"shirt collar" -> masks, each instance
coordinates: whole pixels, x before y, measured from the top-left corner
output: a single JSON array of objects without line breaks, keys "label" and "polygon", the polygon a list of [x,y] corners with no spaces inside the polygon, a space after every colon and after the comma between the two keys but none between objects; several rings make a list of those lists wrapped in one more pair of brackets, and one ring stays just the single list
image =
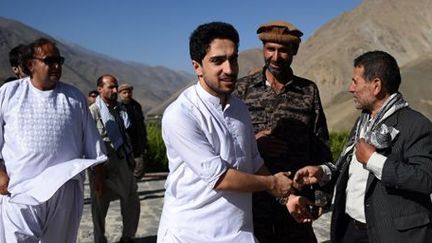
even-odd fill
[{"label": "shirt collar", "polygon": [[[212,95],[205,90],[201,85],[198,81],[196,88],[197,93],[200,97],[200,98],[214,106],[217,107],[221,106],[220,102],[220,98]],[[229,105],[230,97],[228,97],[227,104],[225,107],[225,110]]]},{"label": "shirt collar", "polygon": [[[265,79],[265,75],[266,67],[262,67],[264,68],[259,72],[257,72],[254,76],[256,77],[252,79],[255,80],[255,83],[253,83],[253,86],[257,87],[262,86],[260,87],[270,88],[270,84],[266,78]],[[296,79],[296,75],[292,75],[292,79],[287,82],[284,86],[284,88],[282,92],[280,93],[284,93],[288,88],[288,87],[292,87],[296,89],[300,89],[301,88],[297,87],[294,81]]]},{"label": "shirt collar", "polygon": [[212,95],[203,88],[199,82],[198,82],[196,86],[196,90],[198,94],[201,98],[202,99],[211,104],[215,106],[219,106],[220,105],[220,101],[219,97],[214,96]]},{"label": "shirt collar", "polygon": [[47,98],[53,96],[57,91],[59,84],[58,82],[54,88],[55,89],[47,90],[41,90],[35,87],[31,81],[31,78],[29,77],[23,78],[26,79],[31,90],[33,90],[38,96]]}]

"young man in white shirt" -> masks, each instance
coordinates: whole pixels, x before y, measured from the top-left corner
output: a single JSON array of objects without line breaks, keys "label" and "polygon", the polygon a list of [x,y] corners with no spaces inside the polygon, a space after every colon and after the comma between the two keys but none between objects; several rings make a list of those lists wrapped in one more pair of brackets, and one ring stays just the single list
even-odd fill
[{"label": "young man in white shirt", "polygon": [[164,205],[158,235],[158,242],[256,242],[253,233],[251,201],[251,192],[267,190],[277,198],[287,198],[292,190],[292,181],[287,177],[289,173],[283,172],[271,176],[258,152],[248,110],[242,102],[230,94],[234,89],[238,71],[238,51],[239,37],[237,31],[230,24],[218,22],[200,25],[190,36],[190,53],[194,70],[198,78],[198,83],[184,91],[165,111],[162,122],[163,138],[166,145],[170,172],[167,179]]}]

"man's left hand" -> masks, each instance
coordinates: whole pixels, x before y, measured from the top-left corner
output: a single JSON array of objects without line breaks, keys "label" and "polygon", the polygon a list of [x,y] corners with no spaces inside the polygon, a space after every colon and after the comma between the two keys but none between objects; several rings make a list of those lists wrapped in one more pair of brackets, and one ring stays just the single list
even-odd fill
[{"label": "man's left hand", "polygon": [[291,194],[286,205],[287,208],[292,217],[299,223],[308,223],[313,221],[314,220],[312,216],[309,212],[308,210],[308,206],[313,204],[310,201],[304,197]]},{"label": "man's left hand", "polygon": [[364,138],[360,138],[362,139],[359,139],[356,145],[356,150],[355,154],[358,161],[363,164],[366,165],[368,161],[371,156],[376,150],[376,149],[374,146],[367,143],[366,142]]}]

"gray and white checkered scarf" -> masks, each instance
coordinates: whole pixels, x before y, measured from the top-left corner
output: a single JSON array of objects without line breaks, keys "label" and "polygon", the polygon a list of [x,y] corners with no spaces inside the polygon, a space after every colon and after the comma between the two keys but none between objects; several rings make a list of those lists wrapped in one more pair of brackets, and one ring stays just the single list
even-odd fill
[{"label": "gray and white checkered scarf", "polygon": [[404,98],[403,98],[401,93],[398,92],[391,95],[383,105],[374,118],[371,119],[371,115],[369,112],[365,111],[362,112],[356,124],[356,129],[354,135],[349,138],[349,140],[345,146],[343,151],[336,164],[337,168],[339,163],[343,163],[344,159],[353,152],[353,149],[359,138],[362,137],[366,140],[366,142],[372,145],[378,149],[381,149],[389,147],[392,140],[396,137],[399,132],[398,130],[392,127],[389,127],[383,124],[384,120],[390,116],[397,111],[403,108],[408,106],[408,104]]}]

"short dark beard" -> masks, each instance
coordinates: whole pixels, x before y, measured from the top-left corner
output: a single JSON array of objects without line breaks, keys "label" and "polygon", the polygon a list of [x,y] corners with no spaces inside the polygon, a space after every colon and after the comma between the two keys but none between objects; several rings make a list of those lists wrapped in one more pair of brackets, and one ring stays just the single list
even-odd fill
[{"label": "short dark beard", "polygon": [[292,59],[280,62],[278,63],[281,64],[281,68],[279,69],[275,69],[270,66],[271,61],[270,59],[266,60],[265,58],[265,67],[279,82],[284,83],[285,83],[293,79],[294,76],[293,71],[291,67]]},{"label": "short dark beard", "polygon": [[265,68],[275,77],[279,80],[284,80],[288,76],[290,72],[289,73],[289,68],[285,69],[286,68],[279,69],[275,69],[271,67],[270,63],[271,62],[266,60],[265,63]]},{"label": "short dark beard", "polygon": [[128,99],[121,99],[121,101],[123,104],[127,104],[131,103],[132,99],[132,98]]},{"label": "short dark beard", "polygon": [[271,74],[279,79],[281,76],[282,78],[283,71],[280,69],[275,69],[270,66],[269,64],[270,63],[266,64],[266,69],[269,70],[269,71]]}]

